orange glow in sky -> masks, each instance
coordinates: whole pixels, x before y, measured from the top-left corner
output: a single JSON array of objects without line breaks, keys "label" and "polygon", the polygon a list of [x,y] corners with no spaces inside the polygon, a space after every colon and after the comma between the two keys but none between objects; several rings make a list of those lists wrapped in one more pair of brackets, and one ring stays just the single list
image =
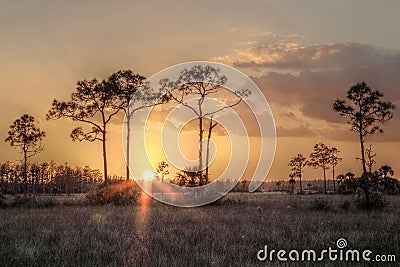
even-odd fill
[{"label": "orange glow in sky", "polygon": [[[366,146],[372,145],[377,155],[375,169],[385,164],[390,165],[396,174],[400,173],[398,154],[400,150],[400,67],[400,38],[398,32],[400,5],[397,1],[363,1],[363,12],[359,12],[360,1],[333,1],[312,6],[300,0],[295,6],[291,1],[235,1],[235,6],[222,1],[207,1],[200,5],[195,1],[160,1],[156,4],[151,1],[122,1],[117,4],[100,0],[95,4],[84,1],[6,1],[0,1],[0,31],[2,38],[0,44],[0,86],[2,94],[0,101],[0,162],[21,160],[21,154],[3,141],[12,122],[26,112],[36,117],[39,127],[46,132],[43,152],[31,158],[31,162],[55,161],[60,164],[67,162],[72,165],[89,166],[103,171],[100,142],[73,142],[70,137],[71,129],[83,125],[66,119],[46,121],[45,116],[54,98],[67,101],[75,90],[77,81],[95,78],[101,80],[121,69],[130,69],[147,77],[178,63],[196,60],[218,61],[234,67],[246,74],[258,85],[271,106],[277,128],[277,148],[273,165],[268,178],[272,180],[288,180],[290,158],[300,153],[307,157],[316,143],[322,142],[331,147],[337,147],[343,160],[336,168],[337,175],[349,171],[360,173],[360,145],[355,134],[350,131],[345,118],[332,111],[332,103],[338,98],[344,98],[350,86],[363,80],[374,89],[379,90],[398,107],[392,120],[383,127],[385,133],[366,139]],[[107,147],[109,174],[125,175],[125,163],[121,140],[122,114],[108,126]],[[231,148],[225,145],[227,138],[220,127],[213,136],[219,152],[211,169],[211,174],[217,176],[225,168]],[[187,125],[181,135],[180,143],[183,153],[189,158],[195,158],[197,148],[195,123]],[[153,166],[164,159],[156,132],[149,132],[148,147]],[[255,134],[250,134],[251,156],[245,179],[251,175],[260,141]],[[238,113],[252,133],[257,133],[245,106],[238,105]],[[322,172],[307,167],[304,179],[321,179]],[[385,14],[384,19],[374,19],[378,14]],[[148,13],[161,20],[149,19]],[[170,169],[170,177],[174,176],[176,170]]]}]

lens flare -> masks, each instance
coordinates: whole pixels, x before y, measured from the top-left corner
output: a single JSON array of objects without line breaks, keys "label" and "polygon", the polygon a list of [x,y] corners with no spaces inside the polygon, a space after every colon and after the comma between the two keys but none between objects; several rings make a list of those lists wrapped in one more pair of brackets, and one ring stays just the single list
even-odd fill
[{"label": "lens flare", "polygon": [[149,171],[145,171],[147,172],[144,172],[143,177],[145,180],[150,180],[154,179],[155,176],[153,172]]}]

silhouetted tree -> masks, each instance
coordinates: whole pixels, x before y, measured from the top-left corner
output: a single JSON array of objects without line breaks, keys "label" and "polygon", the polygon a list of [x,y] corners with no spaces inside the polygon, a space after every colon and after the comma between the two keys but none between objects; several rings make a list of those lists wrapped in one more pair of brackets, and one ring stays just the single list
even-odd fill
[{"label": "silhouetted tree", "polygon": [[157,176],[161,179],[161,183],[162,181],[163,183],[165,176],[169,174],[169,169],[168,171],[169,164],[164,161],[160,161],[162,162],[159,162],[156,168],[156,170]]},{"label": "silhouetted tree", "polygon": [[141,92],[137,92],[138,88],[143,85],[146,79],[143,75],[135,74],[130,70],[121,70],[111,75],[108,79],[108,83],[113,86],[119,100],[116,106],[117,110],[119,108],[123,110],[126,116],[127,120],[127,133],[126,156],[126,180],[129,180],[130,174],[129,170],[130,154],[130,120],[133,113],[137,110],[131,110],[131,105],[128,105],[132,99],[133,101],[142,100],[139,96],[142,96]]},{"label": "silhouetted tree", "polygon": [[307,163],[308,166],[312,166],[314,168],[319,168],[323,169],[324,181],[324,192],[326,195],[327,191],[326,170],[329,169],[329,166],[331,158],[330,149],[326,145],[322,143],[319,143],[314,145],[314,150],[315,151],[310,154],[310,159]]},{"label": "silhouetted tree", "polygon": [[301,193],[303,191],[302,186],[302,176],[303,168],[307,165],[306,158],[301,154],[296,155],[298,156],[293,157],[290,161],[288,165],[289,166],[291,167],[291,174],[293,178],[299,178],[300,189]]},{"label": "silhouetted tree", "polygon": [[176,173],[175,179],[170,182],[177,184],[179,186],[194,187],[200,186],[200,175],[201,171],[198,171],[197,168],[191,167],[189,167],[185,169],[187,170],[182,170]]},{"label": "silhouetted tree", "polygon": [[[211,66],[202,66],[198,65],[193,67],[190,69],[184,69],[179,75],[176,81],[172,81],[167,78],[161,80],[160,82],[162,91],[165,93],[164,98],[180,104],[189,109],[198,117],[199,123],[199,144],[202,143],[204,130],[203,120],[227,108],[236,106],[241,102],[242,98],[250,93],[248,90],[238,91],[235,94],[236,99],[222,107],[216,107],[215,110],[205,112],[203,105],[206,98],[213,94],[217,93],[227,81],[227,77],[220,73],[220,70]],[[200,186],[208,182],[209,181],[203,179],[203,149],[201,144],[199,147],[199,167],[198,165]],[[196,98],[196,103],[192,106],[185,101],[192,98]],[[211,136],[212,125],[211,123],[209,131],[209,136]],[[208,179],[206,175],[205,179]]]},{"label": "silhouetted tree", "polygon": [[41,142],[45,136],[45,132],[41,130],[35,126],[35,118],[27,114],[23,114],[19,119],[16,119],[10,127],[8,134],[8,137],[4,140],[10,143],[11,146],[20,149],[23,156],[23,162],[24,166],[23,171],[23,176],[25,187],[25,191],[27,191],[27,159],[43,151],[44,147]]},{"label": "silhouetted tree", "polygon": [[393,116],[392,110],[396,108],[390,101],[382,101],[383,93],[377,90],[373,90],[364,82],[353,85],[347,92],[346,97],[350,102],[348,104],[346,100],[338,99],[333,103],[333,109],[342,116],[346,116],[351,127],[351,130],[357,133],[360,142],[361,152],[361,157],[363,173],[362,177],[364,181],[364,189],[366,200],[366,206],[370,205],[368,182],[368,176],[365,155],[364,141],[366,137],[378,133],[383,133],[383,129],[379,126],[388,122]]},{"label": "silhouetted tree", "polygon": [[336,185],[335,172],[335,168],[342,160],[342,158],[338,156],[339,151],[340,152],[337,148],[333,147],[334,148],[331,148],[329,153],[330,155],[330,163],[332,167],[332,174],[333,186],[335,193],[336,191]]},{"label": "silhouetted tree", "polygon": [[391,166],[387,165],[385,165],[381,166],[378,170],[378,174],[383,178],[385,178],[389,176],[387,175],[393,176],[394,174],[394,172]]},{"label": "silhouetted tree", "polygon": [[295,180],[292,173],[291,175],[290,173],[289,178],[290,176],[289,183],[291,187],[291,194],[295,193],[294,192],[294,189],[296,181]]},{"label": "silhouetted tree", "polygon": [[339,187],[338,190],[341,193],[348,192],[355,193],[356,190],[360,183],[359,179],[356,178],[354,173],[348,172],[347,173],[343,175],[343,174],[338,175],[336,179],[338,180]]},{"label": "silhouetted tree", "polygon": [[130,158],[130,135],[131,127],[130,120],[135,112],[144,108],[153,106],[154,104],[160,104],[161,102],[156,101],[161,95],[156,93],[147,85],[145,77],[139,74],[135,74],[130,70],[120,70],[110,76],[107,80],[107,86],[112,87],[116,95],[117,101],[115,104],[115,109],[121,109],[125,113],[127,126],[126,145],[126,180],[129,180],[130,174],[129,170]]},{"label": "silhouetted tree", "polygon": [[377,171],[376,170],[372,176],[372,180],[373,186],[375,186],[377,189],[386,193],[397,193],[399,186],[398,188],[399,183],[395,178],[389,177],[394,175],[394,172],[391,166],[387,165],[382,165]]},{"label": "silhouetted tree", "polygon": [[116,101],[116,92],[114,87],[109,85],[106,81],[98,82],[97,78],[90,80],[78,81],[76,91],[72,93],[70,101],[66,102],[65,101],[61,102],[55,99],[54,99],[51,107],[47,114],[47,120],[54,119],[67,118],[81,122],[91,127],[90,130],[85,131],[82,126],[75,128],[70,135],[73,141],[87,141],[91,142],[98,141],[102,142],[103,161],[104,181],[107,181],[108,177],[107,166],[107,151],[106,147],[107,135],[107,126],[111,120],[120,110],[115,107]]}]

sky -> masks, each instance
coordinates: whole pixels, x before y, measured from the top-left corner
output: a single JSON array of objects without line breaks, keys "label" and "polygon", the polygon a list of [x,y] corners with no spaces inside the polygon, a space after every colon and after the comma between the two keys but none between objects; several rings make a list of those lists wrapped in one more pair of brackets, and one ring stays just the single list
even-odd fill
[{"label": "sky", "polygon": [[[66,120],[46,121],[45,116],[53,99],[68,100],[78,80],[96,78],[103,79],[120,69],[130,69],[147,77],[172,65],[193,60],[208,60],[223,63],[236,68],[246,74],[259,86],[271,107],[277,127],[277,148],[273,165],[268,180],[288,180],[290,158],[300,153],[308,157],[314,144],[321,141],[340,150],[344,159],[337,169],[337,173],[351,171],[360,172],[360,163],[355,158],[360,156],[356,135],[349,131],[344,119],[332,111],[332,104],[338,97],[343,98],[350,86],[363,80],[374,89],[380,89],[387,99],[400,107],[400,34],[398,34],[400,4],[397,0],[375,1],[204,1],[104,1],[39,1],[1,1],[0,6],[0,87],[2,94],[0,101],[0,162],[19,160],[21,155],[4,141],[9,127],[15,119],[25,113],[34,115],[47,135],[44,141],[45,151],[30,160],[36,162],[54,159],[56,162],[82,166],[89,165],[102,170],[101,143],[73,143],[69,136],[72,128],[80,125]],[[400,170],[398,155],[400,147],[400,111],[396,109],[393,120],[384,128],[385,134],[367,139],[367,145],[372,144],[376,154],[377,167],[384,164],[391,165],[396,172]],[[108,152],[110,173],[124,175],[124,163],[121,135],[122,118],[114,121],[109,130]],[[310,179],[320,179],[323,171],[307,169],[304,176]]]}]

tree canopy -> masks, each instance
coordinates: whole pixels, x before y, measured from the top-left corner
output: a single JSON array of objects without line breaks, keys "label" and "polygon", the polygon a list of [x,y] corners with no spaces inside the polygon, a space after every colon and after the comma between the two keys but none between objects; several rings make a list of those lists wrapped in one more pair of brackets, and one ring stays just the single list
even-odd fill
[{"label": "tree canopy", "polygon": [[[8,134],[8,137],[4,140],[10,143],[11,146],[20,149],[23,156],[24,168],[23,172],[24,182],[27,187],[27,159],[43,151],[44,147],[41,142],[45,136],[45,132],[38,128],[35,124],[35,118],[32,116],[27,114],[23,114],[20,118],[16,119],[10,127]],[[27,188],[24,189],[27,190]]]},{"label": "tree canopy", "polygon": [[[205,109],[204,106],[206,98],[210,97],[210,95],[218,93],[223,87],[227,81],[227,77],[221,73],[219,69],[213,67],[208,65],[206,66],[197,65],[189,69],[185,69],[181,71],[178,77],[174,82],[167,78],[160,80],[161,89],[164,94],[163,97],[166,101],[172,101],[182,105],[192,111],[199,121],[199,143],[200,145],[203,139],[204,127],[203,122],[204,118],[212,118],[213,115],[226,109],[236,106],[241,102],[242,98],[250,94],[249,90],[242,90],[234,93],[234,99],[229,102],[229,99],[225,99],[227,104],[222,106],[217,106],[213,109],[209,108]],[[199,165],[197,169],[199,170],[199,184],[200,186],[208,182],[208,170],[206,175],[203,175],[203,148],[201,144],[199,147]],[[208,136],[211,137],[211,131],[216,124],[211,123],[209,127],[209,132]],[[186,100],[195,98],[195,104],[189,104]],[[202,176],[206,176],[204,180]]]},{"label": "tree canopy", "polygon": [[336,100],[333,105],[333,109],[341,115],[347,117],[348,123],[351,127],[351,131],[353,131],[359,135],[361,146],[362,165],[364,174],[367,173],[364,148],[365,137],[379,133],[383,133],[382,124],[386,124],[393,116],[393,111],[396,107],[389,101],[382,101],[383,93],[377,90],[373,90],[364,82],[353,85],[347,92],[346,97],[348,101],[341,99]]},{"label": "tree canopy", "polygon": [[100,82],[97,79],[78,81],[75,92],[73,92],[69,101],[59,101],[54,99],[51,107],[46,116],[48,120],[53,119],[68,118],[85,124],[90,126],[88,130],[82,127],[78,127],[72,130],[71,135],[70,135],[73,141],[87,141],[91,142],[96,141],[101,141],[103,150],[104,180],[107,180],[107,160],[106,143],[107,125],[111,120],[121,109],[116,108],[116,97],[117,93],[115,87],[111,86],[105,81]]}]

